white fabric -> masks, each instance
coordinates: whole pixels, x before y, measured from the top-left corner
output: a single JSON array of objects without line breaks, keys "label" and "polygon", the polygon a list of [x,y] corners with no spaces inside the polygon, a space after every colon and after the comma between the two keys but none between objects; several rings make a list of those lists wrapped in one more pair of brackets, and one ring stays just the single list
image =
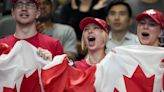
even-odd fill
[{"label": "white fabric", "polygon": [[53,59],[55,60],[51,62],[46,61],[37,55],[37,49],[33,46],[27,42],[22,40],[16,43],[13,48],[8,55],[1,55],[0,58],[0,92],[3,92],[3,87],[14,88],[16,84],[17,90],[17,92],[20,92],[20,87],[22,80],[24,76],[29,77],[31,75],[38,69],[39,73],[41,70],[41,68],[48,68],[49,66],[54,64],[54,66],[58,64],[62,63],[63,59],[64,59],[65,55],[57,56]]},{"label": "white fabric", "polygon": [[115,48],[116,53],[112,52],[109,52],[106,56],[101,62],[102,63],[97,64],[97,70],[95,76],[96,74],[96,80],[94,84],[96,89],[96,92],[113,92],[114,88],[116,88],[120,91],[118,92],[127,92],[126,89],[124,82],[123,75],[124,75],[131,78],[134,72],[138,65],[141,67],[147,78],[155,74],[155,80],[154,85],[153,92],[160,92],[161,89],[162,91],[162,76],[164,72],[164,66],[161,61],[163,58],[164,60],[164,48],[159,47],[155,47],[138,45],[132,45],[130,46],[124,46]]},{"label": "white fabric", "polygon": [[[123,78],[123,75],[130,77],[132,76],[137,66],[139,65],[142,69],[146,76],[147,77],[149,77],[155,74],[155,81],[154,85],[153,92],[160,92],[161,89],[162,91],[162,76],[164,72],[164,64],[161,63],[161,61],[164,57],[164,48],[137,45],[135,46],[128,46],[115,48],[116,53],[111,52],[107,54],[107,55],[101,62],[101,63],[96,65],[97,69],[95,75],[96,79],[94,85],[96,89],[96,92],[113,92],[114,88],[116,88],[121,92],[127,92],[125,86]],[[36,54],[37,49],[31,45],[27,42],[22,40],[23,41],[18,41],[8,55],[1,55],[0,58],[0,92],[2,92],[3,88],[3,87],[14,88],[16,83],[17,91],[18,92],[20,92],[20,87],[24,74],[27,78],[37,70],[40,72],[41,68],[44,69],[48,69],[62,63],[64,58],[67,56],[65,55],[60,55],[55,57],[52,62],[49,62],[44,60]],[[42,92],[44,92],[43,89]]]}]

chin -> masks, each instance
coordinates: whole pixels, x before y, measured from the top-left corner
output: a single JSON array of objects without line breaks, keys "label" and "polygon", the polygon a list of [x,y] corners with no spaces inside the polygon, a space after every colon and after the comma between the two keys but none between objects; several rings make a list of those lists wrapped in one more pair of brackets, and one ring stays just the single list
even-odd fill
[{"label": "chin", "polygon": [[90,47],[87,49],[92,51],[97,49],[94,47]]},{"label": "chin", "polygon": [[142,45],[147,45],[151,44],[147,41],[144,40],[140,41]]}]

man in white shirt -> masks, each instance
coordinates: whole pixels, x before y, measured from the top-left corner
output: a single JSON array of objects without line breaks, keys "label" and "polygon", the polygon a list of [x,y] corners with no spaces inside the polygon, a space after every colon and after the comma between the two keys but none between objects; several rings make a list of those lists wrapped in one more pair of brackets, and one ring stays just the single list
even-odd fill
[{"label": "man in white shirt", "polygon": [[131,33],[128,31],[128,27],[130,26],[132,20],[131,19],[132,15],[132,11],[130,6],[125,2],[121,1],[114,1],[109,4],[106,18],[106,19],[108,25],[109,23],[111,30],[109,34],[109,39],[106,45],[107,49],[107,52],[111,50],[113,48],[119,46],[125,45],[129,45],[138,44],[139,43],[138,38],[135,34]]}]

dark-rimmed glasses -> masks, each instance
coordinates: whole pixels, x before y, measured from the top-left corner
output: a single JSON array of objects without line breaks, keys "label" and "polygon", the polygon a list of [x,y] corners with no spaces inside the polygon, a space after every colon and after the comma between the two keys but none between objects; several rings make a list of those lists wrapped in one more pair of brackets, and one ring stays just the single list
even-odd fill
[{"label": "dark-rimmed glasses", "polygon": [[25,7],[29,9],[33,9],[37,8],[36,4],[32,2],[22,3],[24,2],[17,2],[14,6],[14,8],[21,8]]}]

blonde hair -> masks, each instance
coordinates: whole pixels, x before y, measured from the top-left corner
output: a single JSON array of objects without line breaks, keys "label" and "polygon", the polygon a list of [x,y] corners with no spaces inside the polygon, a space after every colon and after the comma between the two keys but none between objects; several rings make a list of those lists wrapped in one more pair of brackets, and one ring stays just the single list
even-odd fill
[{"label": "blonde hair", "polygon": [[[83,33],[84,35],[84,31],[82,34],[81,43],[81,47],[82,51],[87,51],[88,49],[84,40]],[[104,43],[106,44],[108,40],[108,34],[103,28],[101,34],[103,35],[104,39]],[[105,45],[106,46],[105,44],[104,49],[105,50],[106,49]]]}]

